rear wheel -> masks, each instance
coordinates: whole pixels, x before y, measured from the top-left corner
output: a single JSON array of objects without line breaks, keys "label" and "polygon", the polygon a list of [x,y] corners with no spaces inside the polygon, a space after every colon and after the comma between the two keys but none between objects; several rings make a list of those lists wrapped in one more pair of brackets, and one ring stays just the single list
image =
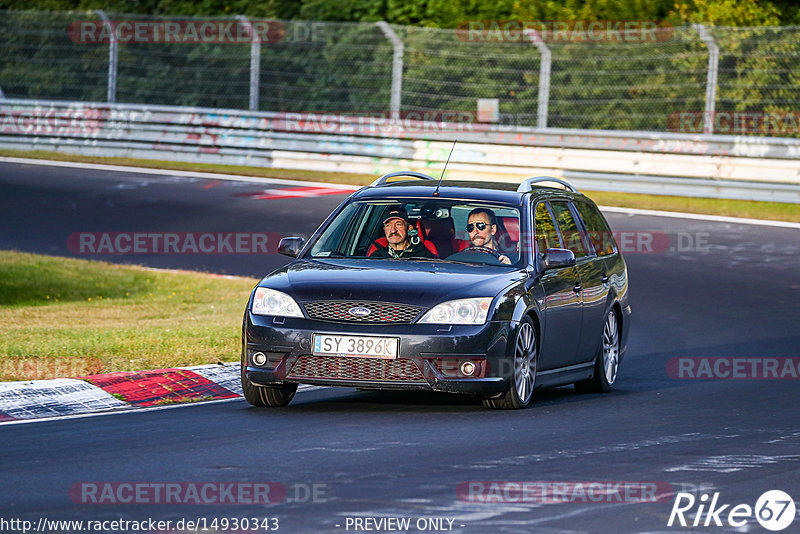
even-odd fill
[{"label": "rear wheel", "polygon": [[495,398],[486,398],[482,400],[484,407],[496,409],[515,409],[524,408],[530,405],[533,395],[533,390],[535,386],[536,372],[538,361],[536,343],[536,333],[533,323],[529,317],[525,317],[521,322],[516,335],[514,348],[513,377],[510,387],[502,396]]},{"label": "rear wheel", "polygon": [[243,360],[241,368],[241,381],[243,393],[246,400],[252,405],[258,407],[282,407],[288,405],[295,395],[298,385],[289,383],[279,386],[261,386],[253,384],[247,377],[245,371],[245,363]]},{"label": "rear wheel", "polygon": [[575,383],[576,390],[580,392],[606,392],[610,391],[616,379],[619,364],[620,341],[617,315],[613,307],[606,316],[604,327],[600,352],[595,359],[594,372],[593,378],[585,381]]}]

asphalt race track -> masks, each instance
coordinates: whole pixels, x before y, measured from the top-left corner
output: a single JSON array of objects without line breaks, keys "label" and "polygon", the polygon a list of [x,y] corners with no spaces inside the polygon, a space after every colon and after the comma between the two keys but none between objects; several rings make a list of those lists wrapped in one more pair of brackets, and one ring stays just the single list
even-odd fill
[{"label": "asphalt race track", "polygon": [[[532,408],[520,411],[487,411],[474,399],[434,394],[360,392],[352,389],[319,388],[302,391],[287,409],[256,409],[239,400],[108,415],[0,426],[1,475],[0,517],[32,520],[165,520],[176,521],[221,518],[278,518],[280,533],[392,531],[396,523],[374,523],[380,518],[409,518],[409,531],[578,533],[679,532],[768,532],[752,513],[739,528],[728,524],[730,510],[741,503],[752,507],[767,490],[783,490],[800,505],[800,328],[800,232],[796,229],[609,213],[612,229],[623,233],[632,291],[633,324],[629,348],[614,392],[604,395],[581,395],[566,387],[538,393]],[[67,245],[71,235],[86,232],[261,232],[307,236],[345,196],[329,195],[308,198],[258,199],[243,195],[279,186],[0,163],[0,248],[165,267],[261,276],[287,260],[275,254],[74,254]],[[271,483],[272,504],[209,504],[93,503],[80,493],[121,484],[211,483]],[[692,494],[681,501],[688,527],[668,524],[678,492]],[[776,360],[781,380],[755,372]],[[705,514],[716,494],[717,506],[730,505],[715,518]],[[782,532],[800,532],[799,517]]]}]

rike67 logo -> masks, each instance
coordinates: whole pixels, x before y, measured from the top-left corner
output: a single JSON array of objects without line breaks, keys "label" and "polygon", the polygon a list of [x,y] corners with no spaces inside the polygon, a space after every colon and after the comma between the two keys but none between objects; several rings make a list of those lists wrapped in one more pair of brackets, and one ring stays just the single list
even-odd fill
[{"label": "rike67 logo", "polygon": [[703,494],[697,499],[694,494],[681,492],[676,495],[668,522],[668,526],[673,526],[677,519],[677,525],[682,527],[715,526],[721,527],[725,525],[736,528],[744,527],[754,518],[764,528],[771,531],[781,531],[789,527],[795,519],[796,509],[793,499],[785,492],[778,490],[770,490],[760,495],[753,508],[748,504],[733,505],[720,503],[720,493],[716,492],[711,495]]}]

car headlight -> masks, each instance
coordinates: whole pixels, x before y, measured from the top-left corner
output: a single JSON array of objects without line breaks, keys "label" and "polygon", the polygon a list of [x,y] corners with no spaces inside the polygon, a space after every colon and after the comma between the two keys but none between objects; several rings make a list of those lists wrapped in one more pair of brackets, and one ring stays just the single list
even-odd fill
[{"label": "car headlight", "polygon": [[457,324],[474,325],[486,323],[488,312],[492,299],[490,296],[484,298],[476,298],[453,300],[438,304],[428,311],[419,321],[419,323],[444,324]]},{"label": "car headlight", "polygon": [[258,287],[255,292],[252,307],[252,313],[259,315],[283,316],[292,317],[305,317],[297,303],[288,295],[282,292],[262,287]]}]

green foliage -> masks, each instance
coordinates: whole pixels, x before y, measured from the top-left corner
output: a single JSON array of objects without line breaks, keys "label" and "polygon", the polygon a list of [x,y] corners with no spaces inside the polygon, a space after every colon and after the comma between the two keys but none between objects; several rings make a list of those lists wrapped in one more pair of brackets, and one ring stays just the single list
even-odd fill
[{"label": "green foliage", "polygon": [[800,58],[798,43],[800,28],[731,28],[727,29],[715,29],[713,33],[721,49],[718,86],[717,111],[753,111],[759,116],[761,112],[775,112],[778,117],[784,116],[789,122],[779,120],[778,131],[764,132],[770,135],[798,135],[796,103],[800,98],[800,74],[796,67]]},{"label": "green foliage", "polygon": [[800,22],[800,7],[795,0],[267,0],[260,2],[245,0],[201,0],[197,2],[188,0],[0,0],[0,10],[83,11],[102,9],[110,12],[133,13],[154,15],[227,16],[239,14],[255,17],[268,17],[286,20],[291,19],[358,22],[384,20],[396,24],[454,28],[466,20],[496,19],[545,20],[669,20],[676,23],[701,22],[718,25],[743,26],[791,24]]},{"label": "green foliage", "polygon": [[659,20],[667,18],[673,5],[673,0],[565,0],[561,1],[547,0],[542,2],[534,0],[519,1],[512,14],[513,18],[524,20]]},{"label": "green foliage", "polygon": [[[0,17],[0,85],[6,95],[21,98],[39,98],[45,95],[49,98],[71,100],[101,100],[105,98],[106,90],[108,51],[104,49],[71,41],[67,29],[77,16],[61,13],[43,15],[36,12],[7,12]],[[84,20],[92,18],[81,14]]]},{"label": "green foliage", "polygon": [[307,0],[303,2],[296,2],[300,6],[294,18],[305,20],[341,21],[370,22],[386,19],[384,2],[372,0],[349,0],[338,2],[332,2],[328,0]]},{"label": "green foliage", "polygon": [[[671,114],[685,111],[702,113],[704,105],[708,49],[688,22],[705,21],[720,46],[717,110],[724,111],[791,111],[800,97],[800,75],[795,67],[800,55],[800,31],[795,28],[728,28],[711,26],[776,24],[798,16],[798,8],[787,0],[498,0],[271,0],[253,5],[242,0],[204,0],[196,4],[178,0],[112,0],[100,6],[97,0],[64,1],[63,7],[83,9],[103,7],[112,19],[154,19],[158,13],[187,14],[231,21],[238,12],[254,17],[281,17],[282,38],[261,46],[260,110],[271,111],[328,112],[386,112],[389,107],[392,70],[392,45],[372,21],[390,20],[404,43],[402,109],[475,112],[479,98],[497,98],[503,123],[529,127],[537,124],[541,55],[532,42],[464,38],[464,21],[667,20],[676,26],[654,43],[548,41],[552,56],[548,127],[667,131]],[[79,20],[98,20],[97,15],[83,11],[50,13],[15,11],[0,15],[0,86],[8,97],[94,101],[105,101],[109,45],[75,43],[65,29]],[[200,44],[122,43],[119,47],[117,102],[247,109],[250,81],[250,44]],[[6,7],[22,6],[14,0],[0,1]],[[49,7],[61,5],[58,0],[46,0]],[[131,15],[134,10],[151,15]]]},{"label": "green foliage", "polygon": [[676,4],[675,14],[681,21],[694,22],[701,22],[721,26],[775,26],[781,23],[780,11],[772,2],[757,0],[688,0]]},{"label": "green foliage", "polygon": [[278,42],[262,47],[260,99],[263,108],[275,111],[291,111],[362,112],[387,110],[390,97],[392,47],[379,28],[372,24],[356,24],[316,23],[285,21],[285,37]]}]

